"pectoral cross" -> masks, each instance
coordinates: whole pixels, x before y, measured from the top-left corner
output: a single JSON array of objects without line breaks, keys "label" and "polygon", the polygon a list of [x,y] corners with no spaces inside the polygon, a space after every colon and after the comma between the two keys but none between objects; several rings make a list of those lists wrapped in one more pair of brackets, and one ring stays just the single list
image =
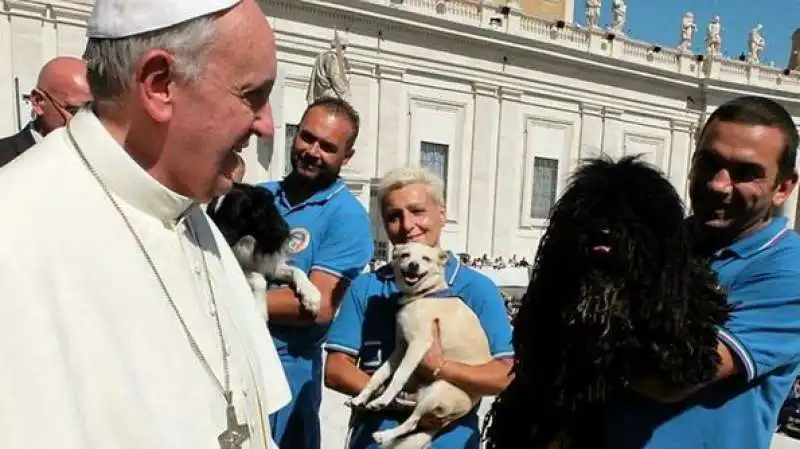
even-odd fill
[{"label": "pectoral cross", "polygon": [[226,412],[227,422],[227,427],[225,431],[219,435],[218,439],[221,449],[241,449],[242,445],[250,436],[249,428],[247,424],[238,424],[236,415],[232,400],[232,391],[226,391],[225,396],[227,404]]}]

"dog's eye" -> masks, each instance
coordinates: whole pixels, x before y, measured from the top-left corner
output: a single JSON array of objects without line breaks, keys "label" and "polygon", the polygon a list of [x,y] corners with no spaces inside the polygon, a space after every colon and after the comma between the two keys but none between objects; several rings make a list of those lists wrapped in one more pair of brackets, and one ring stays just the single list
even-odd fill
[{"label": "dog's eye", "polygon": [[426,256],[423,256],[422,259],[425,263],[426,262],[430,263],[432,260],[432,259]]}]

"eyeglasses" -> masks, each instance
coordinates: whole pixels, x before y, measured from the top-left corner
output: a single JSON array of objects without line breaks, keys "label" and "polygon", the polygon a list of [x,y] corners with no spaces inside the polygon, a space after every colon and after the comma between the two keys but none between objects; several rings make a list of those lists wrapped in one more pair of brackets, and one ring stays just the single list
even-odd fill
[{"label": "eyeglasses", "polygon": [[[58,102],[50,93],[43,89],[36,88],[36,91],[40,92],[48,101],[56,107],[56,109],[65,121],[76,114],[85,104],[78,105],[66,104]],[[65,111],[68,115],[69,113],[69,117],[64,114]]]}]

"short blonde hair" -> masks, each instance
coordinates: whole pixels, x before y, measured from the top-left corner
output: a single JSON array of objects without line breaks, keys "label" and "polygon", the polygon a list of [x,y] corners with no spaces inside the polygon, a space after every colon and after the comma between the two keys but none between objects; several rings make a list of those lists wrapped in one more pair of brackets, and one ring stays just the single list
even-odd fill
[{"label": "short blonde hair", "polygon": [[426,169],[421,167],[400,167],[392,170],[386,173],[381,180],[378,186],[377,198],[382,211],[386,197],[390,193],[408,185],[419,184],[426,186],[429,197],[439,206],[445,207],[444,200],[444,182],[441,177]]}]

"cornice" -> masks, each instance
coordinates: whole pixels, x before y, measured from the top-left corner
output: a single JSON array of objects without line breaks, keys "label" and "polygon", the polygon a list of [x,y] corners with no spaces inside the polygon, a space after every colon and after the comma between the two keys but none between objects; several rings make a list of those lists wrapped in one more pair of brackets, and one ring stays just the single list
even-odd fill
[{"label": "cornice", "polygon": [[93,6],[93,2],[86,1],[46,0],[6,0],[2,2],[2,8],[0,12],[12,16],[29,18],[54,23],[63,23],[81,26],[86,26],[91,14]]}]

